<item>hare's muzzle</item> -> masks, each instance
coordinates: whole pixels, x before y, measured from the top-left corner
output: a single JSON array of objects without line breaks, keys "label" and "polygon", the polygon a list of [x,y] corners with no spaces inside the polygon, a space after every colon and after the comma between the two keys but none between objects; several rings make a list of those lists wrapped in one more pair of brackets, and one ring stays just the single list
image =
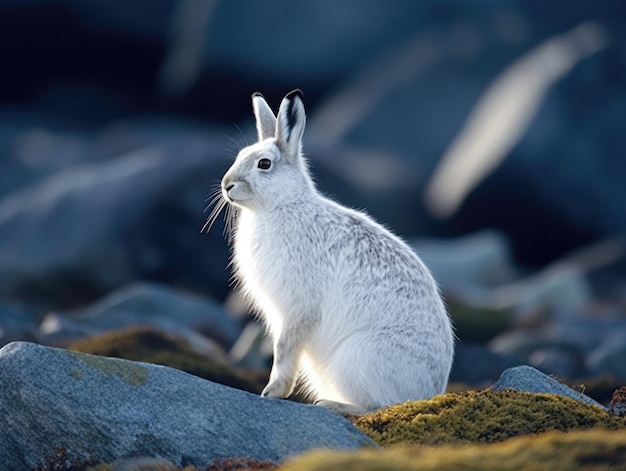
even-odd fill
[{"label": "hare's muzzle", "polygon": [[235,183],[231,182],[222,182],[222,192],[224,196],[228,201],[232,202],[232,199],[229,194],[230,190],[231,190],[235,187]]},{"label": "hare's muzzle", "polygon": [[231,175],[227,173],[222,180],[221,185],[222,189],[222,193],[224,197],[228,202],[233,203],[237,200],[244,196],[244,194],[241,194],[242,190],[246,190],[242,187],[242,182],[238,180]]}]

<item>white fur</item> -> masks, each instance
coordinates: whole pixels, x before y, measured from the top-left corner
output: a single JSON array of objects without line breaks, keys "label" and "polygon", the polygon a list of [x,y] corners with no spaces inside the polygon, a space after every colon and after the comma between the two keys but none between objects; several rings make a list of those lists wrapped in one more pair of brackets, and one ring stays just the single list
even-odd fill
[{"label": "white fur", "polygon": [[[276,119],[262,96],[256,94],[252,97],[260,141],[243,149],[222,180],[222,195],[240,211],[234,228],[234,263],[237,279],[265,323],[274,344],[274,361],[269,382],[262,394],[271,397],[287,397],[293,390],[297,377],[302,379],[308,393],[320,404],[342,413],[363,413],[394,403],[427,398],[444,392],[453,359],[454,337],[450,322],[434,279],[418,257],[402,240],[364,214],[344,207],[318,193],[308,172],[306,162],[301,152],[301,140],[306,118],[301,96],[298,90],[283,99]],[[258,168],[259,159],[270,159],[271,167],[267,170]]]}]

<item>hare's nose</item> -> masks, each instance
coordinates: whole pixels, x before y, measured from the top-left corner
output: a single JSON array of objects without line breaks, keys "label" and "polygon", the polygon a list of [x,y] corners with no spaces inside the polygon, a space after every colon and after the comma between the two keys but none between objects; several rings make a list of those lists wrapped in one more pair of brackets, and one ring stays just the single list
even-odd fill
[{"label": "hare's nose", "polygon": [[232,182],[232,178],[231,175],[226,174],[222,180],[221,185],[224,191],[228,192],[231,189],[235,186],[234,182]]}]

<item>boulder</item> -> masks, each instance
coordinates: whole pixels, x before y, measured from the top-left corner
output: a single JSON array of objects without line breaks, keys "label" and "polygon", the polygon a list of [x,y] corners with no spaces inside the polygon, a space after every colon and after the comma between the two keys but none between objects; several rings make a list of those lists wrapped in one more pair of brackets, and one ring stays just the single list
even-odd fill
[{"label": "boulder", "polygon": [[496,380],[505,369],[519,363],[519,359],[513,355],[501,354],[493,353],[481,344],[460,341],[456,346],[455,355],[450,375],[450,382],[459,382],[475,386],[486,386]]},{"label": "boulder", "polygon": [[184,338],[149,327],[130,327],[125,329],[113,331],[104,334],[88,337],[66,346],[69,350],[108,357],[112,357],[166,366],[187,372],[202,378],[238,389],[259,394],[266,384],[269,373],[269,365],[265,370],[254,373],[239,367],[234,367],[225,360],[224,353],[211,355],[204,352],[199,352]]},{"label": "boulder", "polygon": [[578,317],[558,318],[535,329],[511,330],[501,334],[489,342],[489,349],[495,353],[519,356],[525,362],[529,362],[537,365],[541,364],[541,352],[552,351],[562,351],[571,358],[565,361],[571,366],[558,370],[545,369],[549,373],[564,374],[569,368],[573,376],[598,376],[604,374],[622,375],[626,372],[620,365],[620,350],[623,359],[623,339],[626,334],[626,323],[622,315],[609,313],[605,315],[587,315]]},{"label": "boulder", "polygon": [[602,344],[587,355],[587,374],[591,376],[612,375],[626,381],[626,344],[624,340],[626,336],[625,332],[615,332],[608,335]]},{"label": "boulder", "polygon": [[218,180],[229,165],[229,160],[207,156],[223,154],[223,145],[208,138],[196,139],[181,136],[106,161],[74,166],[0,199],[0,296],[62,306],[82,304],[136,279],[154,279],[207,291],[216,296],[223,296],[227,289],[228,248],[218,228],[207,235],[199,233],[206,217],[202,211],[212,184]]},{"label": "boulder", "polygon": [[540,348],[532,352],[528,359],[530,364],[541,371],[547,372],[560,378],[569,379],[578,378],[582,376],[584,357],[579,351],[572,349],[548,346],[544,348]]},{"label": "boulder", "polygon": [[206,344],[206,339],[197,332],[201,332],[229,348],[237,340],[241,329],[237,320],[232,317],[215,301],[194,294],[181,291],[158,283],[138,282],[119,289],[86,308],[72,311],[63,315],[56,313],[49,314],[44,320],[40,329],[40,341],[47,344],[49,339],[64,343],[88,335],[134,326],[151,326],[185,338],[199,351],[212,351]]},{"label": "boulder", "polygon": [[2,302],[0,302],[0,346],[4,345],[12,341],[21,340],[32,340],[34,336],[41,315],[38,311],[27,306]]},{"label": "boulder", "polygon": [[512,390],[536,393],[554,394],[567,397],[589,404],[605,408],[604,406],[591,398],[569,387],[553,378],[530,366],[526,365],[522,365],[513,368],[509,368],[503,372],[499,379],[491,388],[492,391]]},{"label": "boulder", "polygon": [[69,463],[78,468],[90,463],[107,462],[135,457],[153,457],[166,460],[177,466],[205,467],[216,459],[243,456],[258,460],[278,461],[314,448],[356,449],[374,444],[345,419],[319,407],[262,397],[213,383],[167,367],[90,355],[16,341],[0,349],[0,452],[4,469],[32,469],[64,452]]},{"label": "boulder", "polygon": [[410,242],[411,247],[416,251],[431,271],[444,290],[449,287],[453,288],[460,284],[477,284],[483,286],[497,286],[515,279],[517,274],[514,266],[510,244],[504,235],[496,231],[484,230],[461,237],[449,239],[416,239]]}]

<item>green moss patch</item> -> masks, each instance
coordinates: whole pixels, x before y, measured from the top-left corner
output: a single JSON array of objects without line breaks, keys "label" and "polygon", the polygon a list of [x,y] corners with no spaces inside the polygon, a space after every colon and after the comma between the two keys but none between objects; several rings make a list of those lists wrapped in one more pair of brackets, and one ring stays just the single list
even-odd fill
[{"label": "green moss patch", "polygon": [[604,427],[610,429],[626,428],[626,420],[610,414],[601,408],[560,396],[547,394],[536,394],[514,391],[468,391],[463,393],[452,393],[439,396],[429,400],[408,402],[404,404],[392,406],[355,420],[355,425],[380,445],[385,446],[400,444],[434,444],[470,442],[487,443],[500,441],[519,435],[534,434],[552,430],[566,431],[596,427]]},{"label": "green moss patch", "polygon": [[133,327],[112,332],[84,339],[69,346],[70,350],[104,356],[122,358],[131,360],[163,365],[182,370],[200,377],[225,385],[255,393],[260,393],[264,384],[265,378],[258,375],[247,374],[212,360],[197,352],[182,339],[151,328]]},{"label": "green moss patch", "polygon": [[520,437],[501,443],[485,445],[470,445],[416,446],[401,448],[394,448],[378,451],[366,450],[355,453],[322,451],[316,451],[294,459],[281,468],[284,471],[330,471],[334,470],[347,471],[357,470],[361,471],[387,470],[392,471],[491,471],[518,471],[531,469],[535,471],[569,470],[604,471],[626,469],[626,434],[601,429],[565,433],[559,432],[549,432],[541,435]]}]

